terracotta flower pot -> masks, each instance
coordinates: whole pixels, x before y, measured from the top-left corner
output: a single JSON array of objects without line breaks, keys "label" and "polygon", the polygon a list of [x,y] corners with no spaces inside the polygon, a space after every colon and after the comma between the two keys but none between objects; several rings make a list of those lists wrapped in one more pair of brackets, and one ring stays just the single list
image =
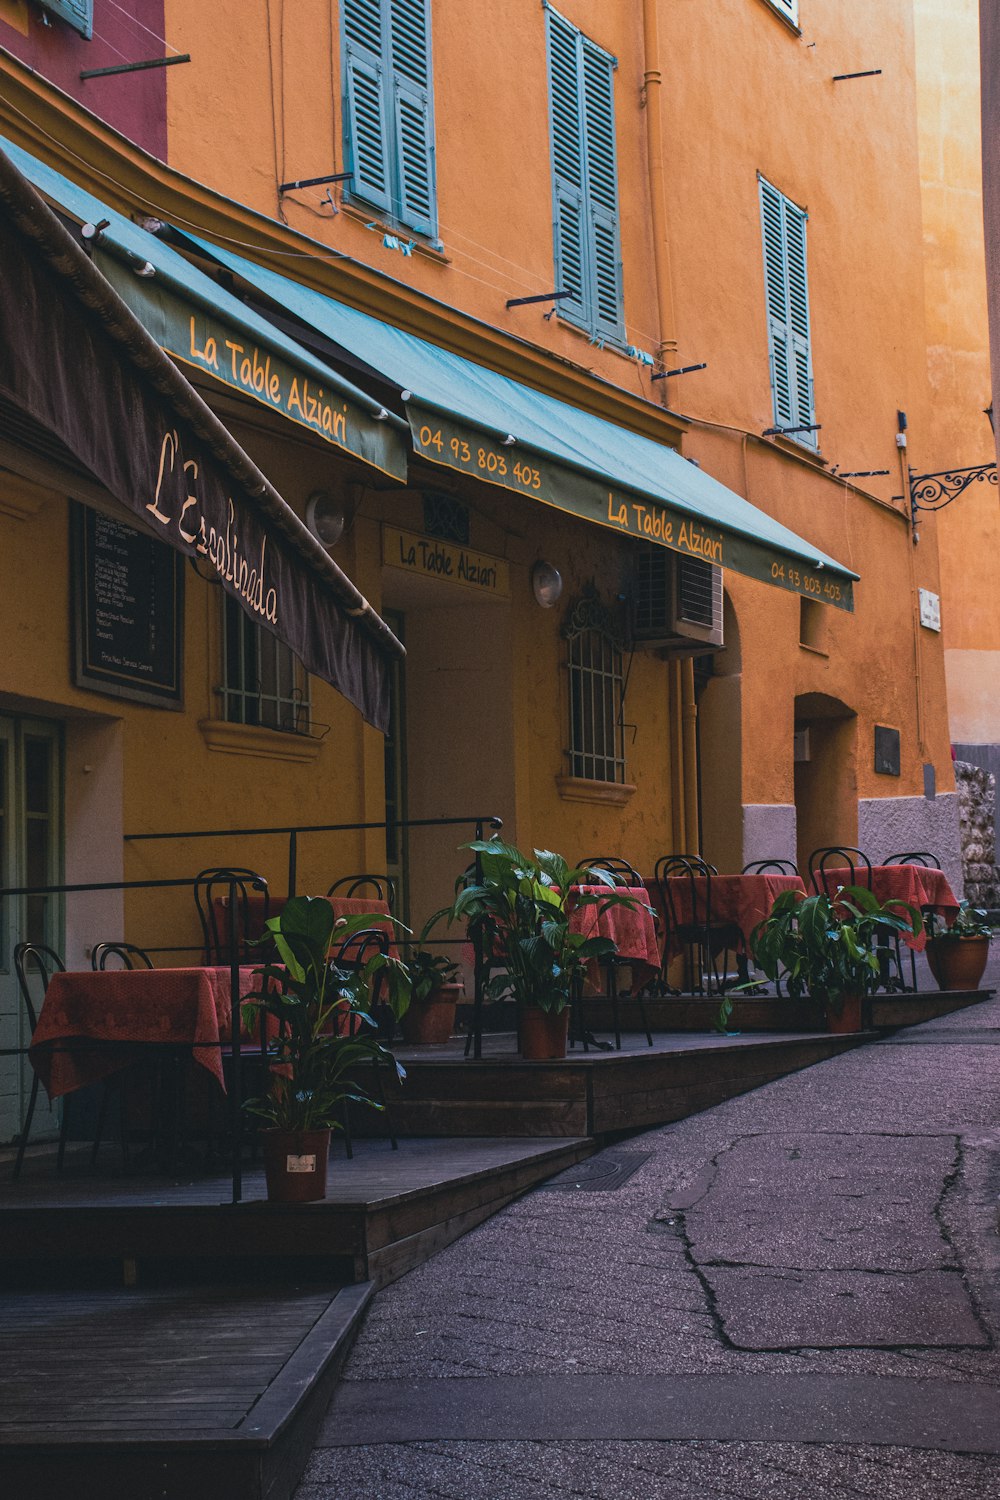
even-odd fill
[{"label": "terracotta flower pot", "polygon": [[529,1006],[522,1010],[519,1026],[519,1044],[522,1057],[526,1060],[550,1060],[566,1057],[569,1017],[569,1009],[565,1008],[559,1012],[544,1011],[537,1007]]},{"label": "terracotta flower pot", "polygon": [[433,990],[428,998],[422,1002],[412,1001],[401,1021],[403,1034],[407,1043],[415,1046],[446,1043],[454,1033],[456,1006],[464,995],[464,986],[458,982],[440,986]]},{"label": "terracotta flower pot", "polygon": [[979,987],[989,956],[990,938],[985,936],[931,939],[927,942],[926,953],[931,971],[941,991],[974,991]]},{"label": "terracotta flower pot", "polygon": [[326,1197],[327,1166],[331,1133],[329,1129],[292,1132],[270,1129],[259,1132],[263,1154],[268,1197],[269,1201],[301,1203],[320,1200]]},{"label": "terracotta flower pot", "polygon": [[826,1008],[827,1030],[833,1034],[848,1034],[862,1031],[862,996],[858,993],[848,993],[839,997],[836,1003],[827,1002]]}]

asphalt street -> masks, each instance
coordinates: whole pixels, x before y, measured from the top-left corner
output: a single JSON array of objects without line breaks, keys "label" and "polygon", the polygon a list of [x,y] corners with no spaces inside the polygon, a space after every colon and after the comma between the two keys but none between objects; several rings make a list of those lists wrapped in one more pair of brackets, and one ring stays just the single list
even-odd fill
[{"label": "asphalt street", "polygon": [[[683,1121],[624,1141],[522,1199],[378,1295],[358,1338],[296,1500],[814,1500],[1000,1500],[1000,1001],[991,1001],[841,1056]],[[995,950],[987,980],[1000,981],[1000,956]]]}]

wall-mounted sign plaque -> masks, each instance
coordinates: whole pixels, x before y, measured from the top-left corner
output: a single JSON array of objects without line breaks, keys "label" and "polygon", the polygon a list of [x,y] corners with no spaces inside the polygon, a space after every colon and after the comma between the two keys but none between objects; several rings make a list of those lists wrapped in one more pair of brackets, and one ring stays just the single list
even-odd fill
[{"label": "wall-mounted sign plaque", "polygon": [[182,672],[184,559],[173,548],[103,513],[75,503],[71,505],[71,554],[73,561],[74,630],[74,680],[77,686],[161,707],[182,708]]}]

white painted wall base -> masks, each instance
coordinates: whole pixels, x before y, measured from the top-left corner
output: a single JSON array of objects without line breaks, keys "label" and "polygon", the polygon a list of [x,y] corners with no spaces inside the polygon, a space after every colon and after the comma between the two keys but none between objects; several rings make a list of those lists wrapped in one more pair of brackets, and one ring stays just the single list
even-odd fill
[{"label": "white painted wall base", "polygon": [[874,863],[881,863],[890,855],[908,851],[927,850],[936,855],[956,895],[961,897],[963,889],[958,799],[956,793],[945,793],[931,800],[920,797],[902,797],[858,800],[858,845]]}]

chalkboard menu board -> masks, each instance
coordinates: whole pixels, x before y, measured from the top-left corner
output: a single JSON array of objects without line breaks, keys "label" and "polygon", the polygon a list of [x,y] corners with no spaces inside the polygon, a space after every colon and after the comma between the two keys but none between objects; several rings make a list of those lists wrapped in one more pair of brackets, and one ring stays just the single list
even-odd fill
[{"label": "chalkboard menu board", "polygon": [[71,507],[71,550],[74,586],[74,682],[81,687],[158,706],[177,709],[182,708],[183,557],[170,547],[101,512],[73,503]]}]

